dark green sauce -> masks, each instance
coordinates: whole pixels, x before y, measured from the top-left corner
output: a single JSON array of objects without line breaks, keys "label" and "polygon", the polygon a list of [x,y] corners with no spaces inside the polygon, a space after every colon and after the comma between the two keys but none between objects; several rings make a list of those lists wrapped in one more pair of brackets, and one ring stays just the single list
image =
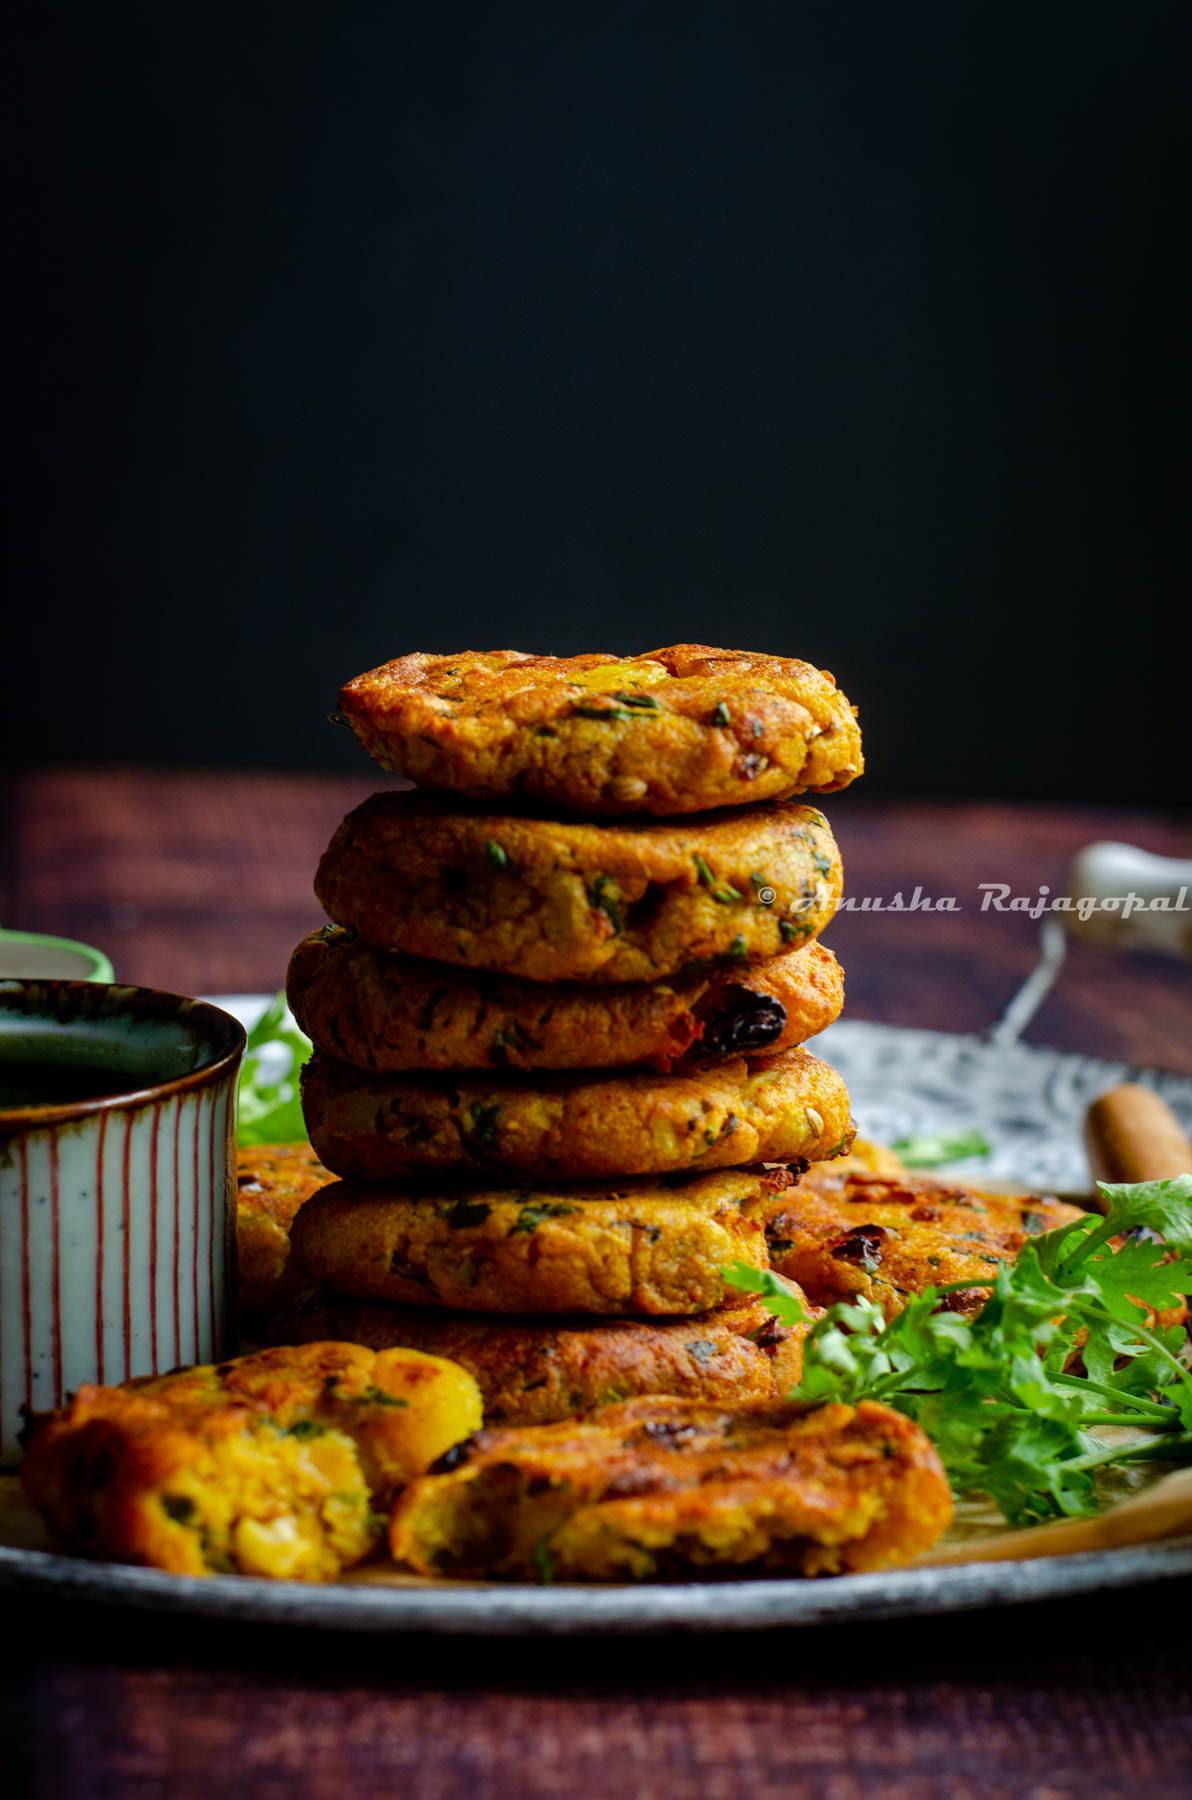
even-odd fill
[{"label": "dark green sauce", "polygon": [[158,1072],[111,1063],[87,1064],[74,1061],[7,1060],[0,1056],[0,1110],[63,1105],[106,1098],[143,1089],[165,1078]]}]

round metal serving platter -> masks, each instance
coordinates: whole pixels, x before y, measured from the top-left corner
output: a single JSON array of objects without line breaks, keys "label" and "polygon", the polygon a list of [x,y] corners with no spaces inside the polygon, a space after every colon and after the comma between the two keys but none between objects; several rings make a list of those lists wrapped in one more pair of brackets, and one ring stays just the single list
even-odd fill
[{"label": "round metal serving platter", "polygon": [[1192,1574],[1192,1537],[1147,1546],[1027,1561],[916,1568],[811,1581],[779,1580],[599,1587],[442,1583],[394,1587],[345,1583],[320,1586],[222,1576],[195,1578],[115,1565],[89,1563],[43,1552],[0,1549],[0,1585],[55,1594],[62,1599],[116,1603],[144,1610],[265,1624],[370,1632],[418,1632],[483,1636],[634,1634],[765,1629],[949,1612],[1047,1599]]},{"label": "round metal serving platter", "polygon": [[[918,1567],[818,1580],[756,1580],[603,1586],[368,1582],[357,1579],[323,1586],[219,1576],[200,1579],[71,1558],[44,1551],[0,1546],[0,1587],[230,1621],[366,1632],[419,1632],[484,1636],[616,1634],[750,1630],[943,1613],[1044,1600],[1192,1574],[1192,1536],[1144,1545],[1057,1557]],[[1192,1127],[1192,1079],[1016,1043],[994,1047],[975,1037],[846,1021],[832,1027],[814,1045],[845,1077],[862,1134],[887,1144],[914,1133],[980,1129],[991,1144],[991,1156],[951,1166],[957,1174],[1076,1194],[1089,1188],[1080,1132],[1089,1100],[1120,1080],[1141,1080],[1163,1094],[1186,1126]],[[259,995],[218,999],[250,1028],[267,1002]]]}]

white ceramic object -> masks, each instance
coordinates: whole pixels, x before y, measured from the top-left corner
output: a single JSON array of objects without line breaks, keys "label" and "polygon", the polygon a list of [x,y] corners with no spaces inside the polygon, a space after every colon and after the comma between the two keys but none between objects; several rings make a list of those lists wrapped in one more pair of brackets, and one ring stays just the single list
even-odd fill
[{"label": "white ceramic object", "polygon": [[218,1361],[235,1350],[234,1126],[235,1086],[245,1037],[238,1021],[208,1004],[142,989],[67,982],[0,982],[0,1058],[23,1038],[60,1045],[65,1058],[91,1064],[104,1048],[121,1069],[134,1071],[127,1090],[101,1099],[0,1110],[0,1462],[15,1462],[25,1413],[58,1406],[85,1381],[113,1384],[184,1364]]},{"label": "white ceramic object", "polygon": [[1104,841],[1085,846],[1074,861],[1065,887],[1081,910],[1059,914],[1065,925],[1075,936],[1119,949],[1151,951],[1192,959],[1192,859],[1174,859],[1157,856],[1123,843]]}]

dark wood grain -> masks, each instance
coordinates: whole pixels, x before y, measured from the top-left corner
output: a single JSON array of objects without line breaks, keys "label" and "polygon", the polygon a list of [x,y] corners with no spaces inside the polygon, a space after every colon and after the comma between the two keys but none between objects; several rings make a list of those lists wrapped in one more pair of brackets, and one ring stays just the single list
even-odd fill
[{"label": "dark wood grain", "polygon": [[[1192,1661],[1186,1627],[1192,1582],[1128,1593],[949,1619],[716,1639],[492,1644],[270,1632],[27,1601],[6,1601],[0,1655],[13,1791],[49,1800],[383,1800],[539,1800],[786,1800],[805,1795],[838,1800],[1099,1800],[1139,1794],[1169,1800],[1192,1793]],[[292,945],[321,918],[310,888],[314,864],[340,816],[384,779],[365,769],[358,778],[66,771],[16,776],[1,790],[0,921],[83,938],[107,950],[121,979],[193,993],[262,991],[279,985]],[[1035,961],[1038,927],[1026,918],[980,911],[979,881],[1009,881],[1015,892],[1060,891],[1071,855],[1091,838],[1120,838],[1168,855],[1192,852],[1187,823],[1138,812],[937,804],[879,805],[845,794],[829,805],[853,895],[956,895],[961,913],[841,913],[829,938],[845,966],[851,1016],[975,1031],[993,1023]],[[1192,968],[1153,958],[1120,959],[1077,946],[1028,1036],[1071,1049],[1192,1071]]]},{"label": "dark wood grain", "polygon": [[[300,937],[323,919],[310,887],[318,858],[341,816],[387,778],[367,768],[357,777],[90,771],[32,773],[11,780],[5,792],[7,871],[0,865],[0,923],[81,938],[106,950],[122,980],[189,993],[260,992],[280,986],[290,952]],[[983,804],[866,802],[847,791],[827,807],[844,855],[848,896],[911,899],[917,885],[928,898],[956,897],[960,913],[842,911],[826,937],[846,968],[849,1016],[950,1030],[983,1031],[997,1019],[1037,960],[1040,926],[1021,914],[981,911],[980,881],[1008,881],[1014,893],[1063,892],[1066,870],[1079,847],[1097,838],[1123,839],[1162,854],[1192,856],[1192,825],[1143,812]],[[1153,956],[1126,957],[1073,944],[1062,976],[1026,1033],[1029,1040],[1145,1064],[1192,1071],[1192,966]]]}]

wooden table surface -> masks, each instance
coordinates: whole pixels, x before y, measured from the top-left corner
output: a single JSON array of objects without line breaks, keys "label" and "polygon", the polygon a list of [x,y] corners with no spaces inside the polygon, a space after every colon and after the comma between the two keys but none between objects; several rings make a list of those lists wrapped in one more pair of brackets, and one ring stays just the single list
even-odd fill
[{"label": "wooden table surface", "polygon": [[[334,1800],[521,1800],[522,1796],[663,1800],[790,1800],[790,1796],[1051,1800],[1142,1794],[1153,1800],[1192,1795],[1192,1660],[1187,1623],[1192,1581],[1110,1595],[925,1621],[717,1638],[499,1643],[335,1636],[182,1622],[41,1601],[3,1601],[5,1764],[21,1792],[61,1800]],[[309,888],[315,862],[340,815],[379,783],[366,769],[358,778],[96,771],[25,773],[0,786],[0,924],[79,937],[108,951],[119,979],[191,993],[259,992],[280,985],[290,948],[321,916]],[[1192,854],[1189,822],[1138,812],[980,804],[884,804],[845,794],[829,802],[851,895],[957,897],[961,912],[842,913],[828,937],[846,967],[849,1015],[944,1029],[981,1031],[996,1019],[1035,960],[1039,926],[1019,913],[982,912],[979,882],[1009,882],[1013,894],[1060,893],[1072,854],[1091,838],[1119,838],[1164,854]],[[1150,956],[1124,960],[1074,945],[1058,983],[1026,1034],[1035,1042],[1192,1072],[1192,968]]]}]

